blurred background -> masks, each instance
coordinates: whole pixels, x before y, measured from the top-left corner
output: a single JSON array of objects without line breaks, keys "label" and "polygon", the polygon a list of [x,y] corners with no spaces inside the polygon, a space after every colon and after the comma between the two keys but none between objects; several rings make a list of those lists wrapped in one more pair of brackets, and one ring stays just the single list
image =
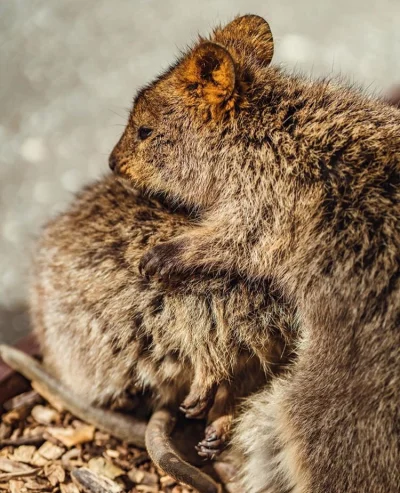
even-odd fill
[{"label": "blurred background", "polygon": [[238,13],[255,13],[265,17],[270,23],[276,43],[275,63],[315,76],[339,74],[373,92],[381,94],[400,80],[400,0],[394,0],[212,0],[56,0],[1,0],[0,5],[0,342],[11,342],[21,337],[27,330],[26,300],[32,247],[43,223],[65,207],[82,185],[106,173],[108,155],[121,133],[134,92],[172,62],[180,47],[184,47],[200,33],[207,33],[216,23],[229,21]]}]

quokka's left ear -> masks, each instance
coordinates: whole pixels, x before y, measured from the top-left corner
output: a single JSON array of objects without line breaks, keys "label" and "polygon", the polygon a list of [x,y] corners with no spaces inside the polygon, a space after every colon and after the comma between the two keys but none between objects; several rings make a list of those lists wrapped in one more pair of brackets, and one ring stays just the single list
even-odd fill
[{"label": "quokka's left ear", "polygon": [[266,20],[259,16],[255,15],[245,15],[236,18],[224,27],[215,29],[212,38],[213,41],[227,48],[239,65],[250,65],[255,63],[260,67],[269,65],[272,59],[274,51],[274,45],[272,33],[269,25]]},{"label": "quokka's left ear", "polygon": [[233,60],[231,56],[227,50],[218,44],[209,42],[201,42],[183,61],[178,70],[179,81],[183,84],[185,90],[201,98],[207,103],[211,105],[218,105],[228,100],[233,93],[235,86],[235,68]]}]

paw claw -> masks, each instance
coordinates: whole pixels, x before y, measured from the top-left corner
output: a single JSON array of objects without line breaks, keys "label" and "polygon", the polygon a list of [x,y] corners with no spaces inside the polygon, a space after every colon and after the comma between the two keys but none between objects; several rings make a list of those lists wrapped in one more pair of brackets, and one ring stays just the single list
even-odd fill
[{"label": "paw claw", "polygon": [[212,450],[205,447],[199,446],[196,448],[198,455],[206,460],[211,460],[215,459],[219,452],[218,450]]},{"label": "paw claw", "polygon": [[166,242],[155,246],[145,253],[140,260],[138,268],[140,275],[149,280],[154,277],[161,281],[170,282],[171,278],[176,277],[176,274],[180,273],[181,269],[179,261],[179,245],[172,242]]},{"label": "paw claw", "polygon": [[214,452],[219,451],[220,448],[223,443],[223,442],[221,439],[217,438],[217,439],[211,442],[204,440],[200,442],[199,442],[198,446],[202,449],[210,449],[214,451]]},{"label": "paw claw", "polygon": [[226,437],[222,430],[218,431],[212,424],[205,429],[205,437],[196,447],[199,456],[212,460],[220,454],[224,449],[226,445]]}]

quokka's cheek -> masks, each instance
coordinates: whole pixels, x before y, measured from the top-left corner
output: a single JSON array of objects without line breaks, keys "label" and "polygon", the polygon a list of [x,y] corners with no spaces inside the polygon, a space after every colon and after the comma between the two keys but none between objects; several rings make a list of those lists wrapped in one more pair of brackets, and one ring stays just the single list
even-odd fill
[{"label": "quokka's cheek", "polygon": [[129,161],[120,165],[116,174],[120,177],[128,180],[132,182],[136,185],[142,187],[151,187],[151,175],[145,167],[138,166],[137,162],[133,163]]}]

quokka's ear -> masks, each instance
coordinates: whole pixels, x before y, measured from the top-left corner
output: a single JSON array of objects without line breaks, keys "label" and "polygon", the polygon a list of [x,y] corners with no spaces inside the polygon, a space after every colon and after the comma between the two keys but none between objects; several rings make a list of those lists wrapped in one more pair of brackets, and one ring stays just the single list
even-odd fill
[{"label": "quokka's ear", "polygon": [[201,42],[188,56],[183,62],[179,68],[179,79],[184,85],[184,89],[194,93],[209,104],[214,105],[220,104],[228,100],[231,96],[235,87],[235,68],[233,60],[228,51],[220,45],[209,42]]},{"label": "quokka's ear", "polygon": [[252,59],[262,66],[266,66],[271,62],[274,51],[274,45],[273,38],[269,24],[261,17],[255,15],[244,15],[246,16],[237,17],[223,28],[217,28],[214,32],[212,40],[226,47],[236,60],[240,62],[246,62],[246,58]]}]

